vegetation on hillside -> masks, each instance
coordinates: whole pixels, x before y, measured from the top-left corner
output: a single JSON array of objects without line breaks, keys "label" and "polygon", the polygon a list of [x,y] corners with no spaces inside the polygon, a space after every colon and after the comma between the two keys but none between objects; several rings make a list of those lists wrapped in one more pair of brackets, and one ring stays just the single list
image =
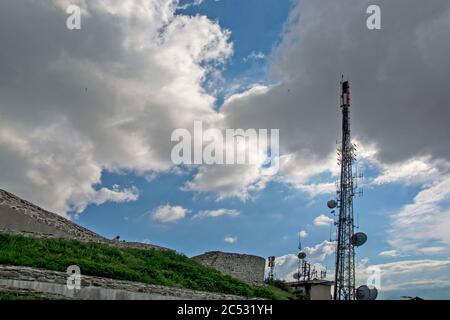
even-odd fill
[{"label": "vegetation on hillside", "polygon": [[231,294],[247,297],[256,297],[272,299],[286,299],[286,295],[281,295],[278,290],[268,287],[251,286],[239,280],[223,274],[211,268],[206,267],[180,254],[170,251],[143,250],[133,249],[121,249],[102,244],[90,243],[84,243],[72,240],[54,239],[41,239],[19,236],[0,234],[0,264],[6,265],[25,266],[65,272],[69,265],[78,265],[83,275],[87,275],[139,282],[150,284],[186,288],[203,291]]},{"label": "vegetation on hillside", "polygon": [[272,279],[274,280],[269,280],[266,282],[272,289],[273,290],[277,292],[285,298],[283,299],[292,300],[308,300],[307,296],[301,292],[293,289],[286,281],[277,279]]}]

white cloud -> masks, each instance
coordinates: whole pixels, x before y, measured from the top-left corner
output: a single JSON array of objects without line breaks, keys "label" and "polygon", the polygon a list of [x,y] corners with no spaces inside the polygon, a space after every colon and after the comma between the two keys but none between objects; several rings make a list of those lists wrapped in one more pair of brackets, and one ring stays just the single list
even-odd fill
[{"label": "white cloud", "polygon": [[139,196],[139,192],[136,187],[126,188],[121,189],[118,185],[114,185],[112,189],[102,188],[100,190],[87,194],[83,194],[84,198],[74,199],[74,203],[77,205],[70,209],[78,213],[82,213],[89,204],[101,205],[107,202],[123,203],[124,202],[136,201]]},{"label": "white cloud", "polygon": [[[334,242],[325,241],[312,247],[306,247],[302,249],[307,255],[306,260],[314,265],[319,269],[325,269],[325,267],[321,264],[325,259],[327,257],[334,254],[335,246]],[[299,259],[296,254],[287,254],[287,255],[276,257],[275,264],[275,272],[276,278],[281,279],[288,281],[293,281],[293,274],[297,272]]]},{"label": "white cloud", "polygon": [[[333,194],[336,190],[335,181],[316,183],[311,181],[320,174],[327,173],[334,175],[338,173],[338,169],[335,158],[335,151],[324,161],[320,161],[314,157],[304,156],[294,153],[285,155],[281,155],[279,164],[280,166],[278,175],[268,176],[263,174],[265,157],[259,154],[259,165],[204,166],[200,167],[193,180],[186,183],[184,190],[203,192],[212,192],[216,194],[218,200],[235,197],[245,201],[249,199],[255,193],[265,188],[270,181],[274,181],[287,184],[292,186],[298,190],[306,193],[312,198],[325,194]],[[231,99],[239,99],[236,95]]]},{"label": "white cloud", "polygon": [[387,251],[383,251],[378,254],[379,256],[388,257],[396,257],[400,255],[400,253],[396,250],[389,250]]},{"label": "white cloud", "polygon": [[193,180],[186,183],[184,190],[202,192],[211,192],[215,194],[218,200],[221,200],[234,197],[244,201],[248,200],[251,196],[251,194],[264,189],[269,178],[269,177],[261,175],[261,167],[254,165],[213,165],[209,166],[204,166],[200,167]]},{"label": "white cloud", "polygon": [[228,209],[218,209],[216,210],[209,210],[201,211],[196,214],[191,218],[194,219],[213,218],[224,216],[236,217],[240,215],[240,212],[236,210]]},{"label": "white cloud", "polygon": [[302,230],[298,232],[298,236],[301,238],[305,238],[309,235],[308,234],[305,230]]},{"label": "white cloud", "polygon": [[[178,4],[177,9],[182,10],[188,9],[189,8],[193,6],[197,6],[202,4],[202,3],[207,0],[192,0],[192,2],[189,2],[183,5]],[[215,0],[217,1],[219,0]]]},{"label": "white cloud", "polygon": [[[410,295],[422,296],[422,292],[429,290],[435,291],[439,289],[447,289],[447,299],[450,286],[450,260],[437,260],[425,259],[423,260],[406,260],[383,264],[370,265],[366,262],[359,266],[356,274],[357,282],[365,284],[370,273],[365,271],[367,267],[373,268],[377,268],[381,271],[380,278],[381,281],[379,291],[386,296],[399,299],[402,294],[406,292]],[[440,298],[446,298],[441,296]]]},{"label": "white cloud", "polygon": [[151,216],[153,220],[158,221],[164,223],[170,223],[175,222],[185,217],[188,210],[180,206],[172,206],[168,204],[163,206],[159,207],[152,212]]},{"label": "white cloud", "polygon": [[229,236],[225,236],[224,241],[225,243],[230,244],[232,245],[236,243],[238,239],[238,237],[234,236],[227,235]]},{"label": "white cloud", "polygon": [[374,179],[372,183],[378,185],[390,183],[419,184],[427,183],[436,179],[441,175],[441,167],[448,166],[441,160],[434,160],[429,156],[425,156],[421,157],[415,157],[402,162],[398,162],[393,164],[380,164],[382,173]]},{"label": "white cloud", "polygon": [[323,227],[330,226],[332,223],[333,225],[334,220],[329,217],[322,214],[322,215],[319,216],[315,218],[313,222],[315,226]]},{"label": "white cloud", "polygon": [[[267,152],[262,148],[253,149],[252,147],[257,143],[267,142],[269,146],[271,142],[271,130],[266,134],[257,134],[256,139],[249,139],[247,143],[235,144],[232,139],[224,141],[224,148],[225,152],[236,149],[236,154],[247,155],[252,158],[252,164],[235,165],[219,165],[201,166],[194,178],[186,183],[184,190],[200,192],[211,192],[215,194],[218,200],[234,197],[244,201],[248,200],[253,194],[265,188],[267,184],[273,177],[264,174],[267,169],[265,165],[268,158]],[[226,122],[224,117],[215,123],[215,127],[222,128],[239,129],[239,127],[229,126]],[[258,129],[265,129],[263,128],[253,128],[258,131]],[[254,90],[260,90],[260,88],[254,88]]]},{"label": "white cloud", "polygon": [[45,208],[63,214],[73,210],[80,212],[90,203],[100,204],[106,201],[133,201],[135,192],[102,189],[98,192],[93,187],[101,184],[102,173],[106,170],[114,172],[131,172],[138,175],[150,176],[155,172],[169,171],[173,165],[170,159],[170,134],[175,128],[190,127],[194,119],[213,121],[220,117],[214,109],[214,97],[205,92],[201,85],[209,72],[216,72],[233,51],[228,32],[204,16],[191,17],[175,14],[176,2],[171,0],[76,1],[83,6],[82,27],[80,31],[69,33],[61,22],[67,18],[65,0],[38,2],[28,0],[26,4],[28,11],[33,12],[32,21],[24,25],[17,17],[22,15],[23,7],[17,2],[0,4],[0,21],[8,21],[10,29],[18,31],[13,38],[4,28],[0,35],[9,44],[0,61],[0,182],[0,186]]},{"label": "white cloud", "polygon": [[252,51],[248,56],[243,58],[243,61],[246,62],[250,60],[262,60],[266,58],[265,54],[261,52],[258,52]]},{"label": "white cloud", "polygon": [[413,203],[403,206],[401,210],[392,216],[392,227],[389,233],[388,242],[397,250],[412,253],[435,254],[449,252],[450,238],[450,207],[447,205],[450,198],[450,175],[446,175],[421,191],[414,198]]},{"label": "white cloud", "polygon": [[[357,262],[356,273],[356,281],[357,285],[366,284],[369,279],[373,274],[373,270],[381,270],[380,283],[378,288],[380,296],[384,298],[399,299],[403,294],[421,296],[427,298],[422,294],[428,290],[438,292],[429,298],[439,298],[444,299],[449,297],[450,281],[450,260],[406,260],[383,264],[369,264],[369,259],[365,258]],[[298,270],[298,257],[294,254],[289,254],[276,258],[275,274],[277,278],[289,281],[293,281],[293,274]],[[324,267],[319,263],[323,257],[321,253],[315,256],[310,253],[308,257],[313,258],[314,263],[312,263],[320,269]],[[334,276],[333,270],[329,270],[327,278],[332,280]],[[323,250],[320,252],[328,252],[332,255],[333,251]],[[328,244],[319,246],[323,248],[328,246]]]},{"label": "white cloud", "polygon": [[326,240],[312,247],[306,247],[302,250],[307,254],[307,260],[311,262],[323,262],[327,256],[333,255],[334,254],[336,245],[335,242]]},{"label": "white cloud", "polygon": [[[296,271],[297,273],[298,265],[298,261],[299,261],[296,255],[294,254],[287,254],[287,255],[276,257],[275,262],[275,266],[274,270],[275,278],[284,280],[289,281],[293,281],[293,275]],[[267,263],[266,265],[266,272],[268,272]]]}]

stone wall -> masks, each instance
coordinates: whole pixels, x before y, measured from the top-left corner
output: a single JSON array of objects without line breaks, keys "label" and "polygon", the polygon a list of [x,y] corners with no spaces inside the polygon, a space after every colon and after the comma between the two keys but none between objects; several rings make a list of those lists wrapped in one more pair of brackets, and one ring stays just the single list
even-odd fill
[{"label": "stone wall", "polygon": [[63,299],[98,300],[236,300],[243,299],[243,297],[231,295],[197,291],[186,289],[143,284],[139,283],[96,277],[82,275],[81,282],[81,289],[77,290],[69,290],[66,285],[68,275],[65,273],[26,267],[6,266],[0,265],[0,291],[9,292],[17,292],[50,298]]},{"label": "stone wall", "polygon": [[231,253],[225,253],[217,251],[213,251],[198,256],[192,257],[192,259],[206,266],[212,267],[223,273],[234,277],[251,284],[259,284],[264,281],[265,263],[265,259],[261,257],[251,255]]},{"label": "stone wall", "polygon": [[103,237],[64,218],[59,215],[45,210],[6,191],[0,189],[0,231],[5,233],[25,235],[44,238],[60,238],[71,239],[86,242],[94,242],[106,244],[122,248],[169,250],[169,249],[149,244],[110,240]]}]

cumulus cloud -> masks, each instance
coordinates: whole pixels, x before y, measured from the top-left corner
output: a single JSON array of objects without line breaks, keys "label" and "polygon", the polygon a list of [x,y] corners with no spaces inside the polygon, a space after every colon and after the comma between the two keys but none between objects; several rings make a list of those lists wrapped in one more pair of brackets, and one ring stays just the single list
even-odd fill
[{"label": "cumulus cloud", "polygon": [[[369,259],[365,258],[357,262],[356,271],[356,281],[357,285],[370,284],[377,282],[379,293],[382,299],[400,299],[402,295],[418,295],[423,297],[432,299],[438,298],[442,299],[449,298],[450,280],[449,274],[450,266],[450,260],[432,260],[430,259],[398,261],[384,264],[370,264]],[[292,281],[294,273],[298,271],[298,259],[295,254],[290,254],[275,258],[275,271],[276,277],[288,281]],[[324,268],[320,263],[321,259],[314,259],[314,264],[319,268]],[[332,280],[334,276],[333,270],[329,270],[327,278]],[[315,258],[321,255],[313,256],[310,254],[309,256]]]},{"label": "cumulus cloud", "polygon": [[450,208],[447,201],[450,197],[450,176],[447,175],[425,188],[416,195],[412,203],[403,206],[399,212],[395,213],[392,217],[392,228],[389,233],[388,242],[396,249],[401,251],[428,254],[448,253],[450,242]]},{"label": "cumulus cloud", "polygon": [[442,173],[448,169],[449,163],[442,159],[434,160],[429,156],[424,156],[420,157],[414,157],[405,161],[388,164],[380,164],[381,174],[372,181],[373,184],[378,185],[390,183],[415,184],[422,184],[434,181],[442,176]]},{"label": "cumulus cloud", "polygon": [[421,294],[425,293],[430,295],[429,299],[437,298],[444,299],[449,297],[450,281],[449,273],[450,269],[450,260],[439,260],[423,259],[421,260],[408,260],[392,262],[392,263],[370,265],[367,260],[359,266],[356,271],[357,283],[365,284],[368,279],[375,269],[380,271],[380,277],[379,290],[384,298],[389,298],[398,299],[405,294],[414,296],[417,295],[427,298]]},{"label": "cumulus cloud", "polygon": [[227,235],[226,237],[225,235],[224,241],[225,243],[230,244],[232,245],[236,243],[238,239],[238,237],[229,235]]},{"label": "cumulus cloud", "polygon": [[200,167],[193,180],[187,182],[184,190],[206,193],[212,192],[218,200],[221,200],[234,197],[244,201],[248,200],[252,194],[265,188],[267,183],[270,179],[269,177],[261,175],[261,166],[253,165],[212,165]]},{"label": "cumulus cloud", "polygon": [[329,226],[333,224],[334,220],[329,217],[322,214],[322,215],[319,216],[315,218],[313,222],[315,226],[324,227]]},{"label": "cumulus cloud", "polygon": [[221,208],[223,209],[211,210],[207,210],[201,211],[196,214],[191,218],[194,219],[215,218],[219,217],[224,216],[236,217],[240,215],[240,212],[236,210],[230,209],[225,209]]},{"label": "cumulus cloud", "polygon": [[139,192],[136,187],[122,188],[118,185],[114,185],[112,189],[102,188],[97,191],[93,191],[87,194],[83,194],[80,199],[74,199],[75,206],[71,208],[71,211],[75,211],[77,214],[82,213],[85,209],[87,205],[91,204],[100,205],[107,202],[112,202],[121,203],[125,202],[136,201],[139,196]]},{"label": "cumulus cloud", "polygon": [[[312,247],[306,247],[302,250],[307,254],[306,260],[314,265],[319,269],[326,269],[322,264],[326,257],[334,254],[335,246],[334,242],[325,241]],[[298,264],[299,260],[296,254],[287,254],[287,255],[276,257],[275,264],[275,274],[278,279],[282,279],[288,281],[292,281],[294,273],[298,271]]]},{"label": "cumulus cloud", "polygon": [[152,219],[159,222],[166,223],[170,223],[175,222],[184,218],[185,217],[188,210],[180,206],[172,206],[168,204],[167,205],[161,206],[154,210],[151,214]]},{"label": "cumulus cloud", "polygon": [[308,261],[313,262],[323,262],[327,256],[333,255],[334,254],[336,245],[335,242],[326,240],[312,247],[306,247],[302,250],[307,254],[307,257]]},{"label": "cumulus cloud", "polygon": [[[276,257],[275,262],[275,266],[274,270],[275,276],[278,279],[289,281],[292,281],[294,273],[297,272],[298,266],[298,261],[299,261],[296,255],[294,254],[287,254],[287,255]],[[266,272],[268,272],[268,269],[266,265]]]},{"label": "cumulus cloud", "polygon": [[[0,155],[0,176],[1,186],[46,208],[63,214],[72,210],[81,211],[90,203],[125,200],[117,191],[96,190],[93,186],[101,184],[102,171],[122,172],[126,171],[144,175],[169,170],[172,166],[170,159],[170,134],[174,128],[191,126],[194,119],[214,120],[217,114],[214,110],[214,97],[206,93],[202,86],[205,77],[232,54],[232,46],[229,41],[229,32],[203,16],[190,17],[175,14],[177,2],[172,0],[78,1],[83,10],[81,30],[71,31],[65,27],[67,1],[23,1],[0,4],[0,38],[3,44],[0,56]],[[33,12],[24,18],[24,12]],[[15,30],[14,35],[7,30]]]},{"label": "cumulus cloud", "polygon": [[303,230],[302,230],[298,232],[298,236],[301,238],[306,238],[308,235],[307,231]]}]

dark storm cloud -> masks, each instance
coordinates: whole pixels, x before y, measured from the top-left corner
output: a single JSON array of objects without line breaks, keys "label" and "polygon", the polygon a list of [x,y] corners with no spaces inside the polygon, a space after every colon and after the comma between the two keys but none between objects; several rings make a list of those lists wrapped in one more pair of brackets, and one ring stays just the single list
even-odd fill
[{"label": "dark storm cloud", "polygon": [[[288,152],[303,150],[312,152],[322,156],[334,149],[334,142],[339,136],[339,82],[341,73],[351,80],[353,100],[352,105],[352,123],[355,135],[364,141],[375,142],[380,150],[380,158],[386,161],[398,161],[416,155],[429,153],[437,157],[450,157],[450,145],[448,141],[450,134],[450,29],[450,2],[443,0],[422,1],[418,0],[361,1],[353,0],[298,1],[293,10],[281,44],[273,55],[271,68],[272,80],[282,82],[267,93],[232,103],[223,109],[231,123],[251,127],[273,127],[281,129],[281,143]],[[369,30],[366,26],[366,8],[374,3],[381,7],[382,30]]]}]

